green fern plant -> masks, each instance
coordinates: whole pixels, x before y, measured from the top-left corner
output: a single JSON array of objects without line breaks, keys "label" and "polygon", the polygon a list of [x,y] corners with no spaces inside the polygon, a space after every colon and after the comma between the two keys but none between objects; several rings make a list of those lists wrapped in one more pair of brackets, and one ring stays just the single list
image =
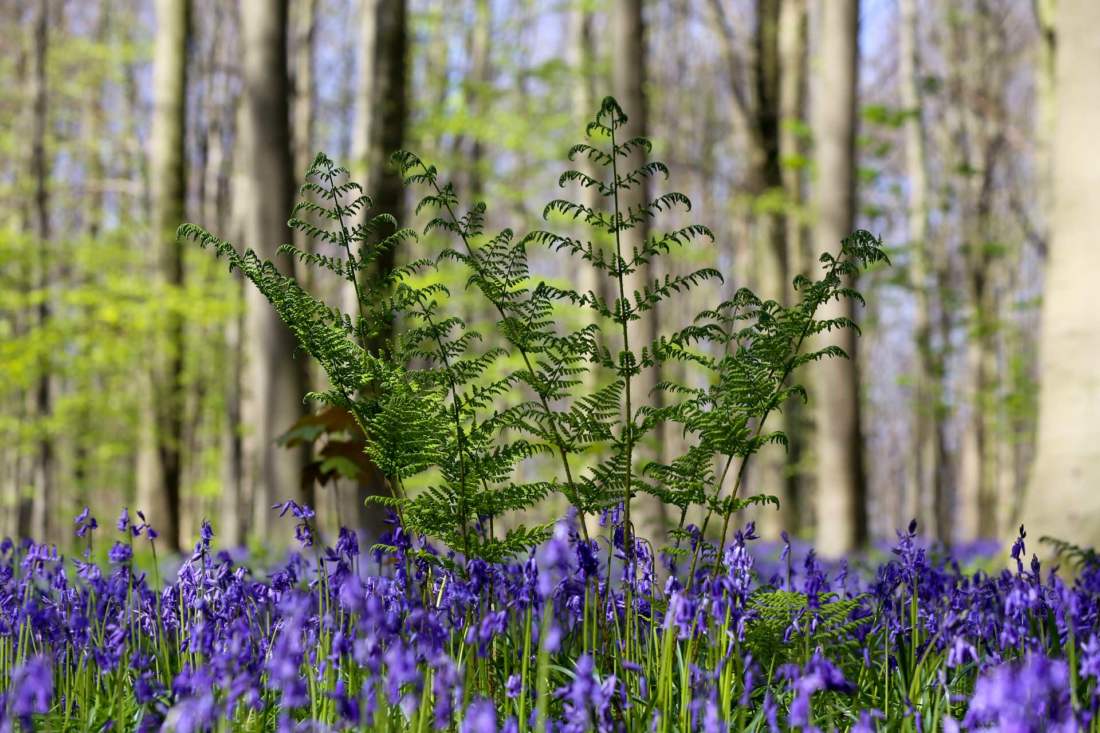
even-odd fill
[{"label": "green fern plant", "polygon": [[[624,171],[625,161],[652,146],[645,138],[621,139],[627,116],[609,97],[587,127],[587,140],[570,149],[570,160],[585,159],[591,172],[568,170],[558,180],[596,190],[604,206],[592,207],[558,198],[547,205],[543,215],[550,223],[562,216],[588,225],[596,242],[542,228],[519,238],[510,229],[487,235],[484,203],[463,207],[452,185],[443,181],[435,167],[408,151],[393,156],[408,185],[428,189],[415,210],[432,213],[424,232],[445,232],[453,242],[434,255],[387,270],[378,265],[396,248],[418,236],[386,214],[365,218],[373,203],[341,168],[322,154],[313,162],[289,224],[328,250],[306,251],[285,244],[280,251],[341,277],[356,294],[357,312],[349,314],[322,302],[251,251],[239,254],[233,246],[195,225],[183,225],[178,234],[214,251],[253,282],[328,375],[330,388],[310,397],[349,412],[363,432],[364,453],[386,478],[391,496],[374,499],[396,510],[409,531],[436,537],[466,556],[498,560],[528,548],[545,538],[548,525],[520,526],[500,536],[494,519],[528,510],[553,492],[563,495],[582,516],[621,504],[624,511],[627,554],[633,554],[631,503],[642,491],[680,509],[680,535],[688,508],[699,505],[728,526],[731,514],[749,504],[775,501],[766,495],[739,497],[740,474],[731,497],[720,498],[720,487],[736,458],[746,459],[766,443],[786,441],[782,433],[765,431],[767,416],[803,389],[789,381],[796,369],[815,359],[843,355],[836,347],[805,351],[807,340],[834,328],[855,327],[848,319],[817,320],[816,311],[831,299],[860,296],[846,285],[864,267],[886,259],[876,239],[862,231],[844,241],[839,255],[822,255],[824,273],[818,280],[796,279],[800,302],[788,308],[743,290],[679,328],[648,343],[631,343],[631,324],[655,317],[655,311],[691,289],[723,277],[711,267],[640,283],[637,275],[660,260],[671,273],[676,250],[715,239],[709,229],[696,223],[660,232],[627,249],[625,232],[657,220],[672,207],[690,212],[690,201],[682,193],[666,192],[639,206],[623,208],[624,193],[652,178],[668,178],[668,167],[656,160]],[[538,246],[575,260],[607,280],[613,297],[553,285],[531,274],[527,248]],[[494,312],[493,323],[470,324],[455,314],[443,263],[457,263]],[[638,443],[664,423],[674,425],[690,439],[685,453],[665,463],[639,459]],[[693,386],[668,379],[652,395],[637,394],[638,375],[674,362],[694,370]],[[559,466],[550,477],[518,481],[520,465],[540,455]],[[569,310],[588,314],[580,328],[563,328]],[[416,475],[428,486],[410,493],[407,482]]]}]

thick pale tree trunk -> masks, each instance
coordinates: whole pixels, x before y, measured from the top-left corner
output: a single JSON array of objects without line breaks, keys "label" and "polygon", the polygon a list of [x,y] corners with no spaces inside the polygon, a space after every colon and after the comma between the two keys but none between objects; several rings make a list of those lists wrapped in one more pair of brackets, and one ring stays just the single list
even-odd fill
[{"label": "thick pale tree trunk", "polygon": [[[276,256],[276,249],[291,236],[286,224],[292,204],[291,140],[289,132],[287,34],[288,0],[243,0],[241,7],[243,46],[243,123],[239,132],[243,153],[240,161],[247,181],[243,222],[245,244],[263,257],[276,261],[284,272],[293,272],[293,262],[285,256]],[[255,287],[246,289],[246,349],[248,374],[245,420],[253,434],[255,452],[247,458],[253,463],[253,530],[260,539],[270,537],[272,503],[292,498],[302,499],[302,472],[305,449],[285,449],[275,442],[304,412],[305,355],[298,350],[293,335]]]},{"label": "thick pale tree trunk", "polygon": [[[187,73],[187,49],[190,30],[190,0],[158,0],[156,7],[156,37],[154,45],[153,84],[154,99],[150,153],[150,179],[152,186],[152,229],[159,260],[159,280],[174,291],[182,290],[185,274],[182,249],[176,240],[175,230],[184,220],[186,189],[184,139],[186,115]],[[143,430],[153,432],[152,441],[145,435],[142,448],[148,452],[151,442],[156,451],[155,462],[139,471],[138,506],[158,529],[170,550],[179,547],[182,473],[184,396],[181,382],[185,344],[183,319],[178,312],[170,312],[166,324],[166,336],[155,358],[151,381],[153,388],[146,398],[152,400],[152,407],[143,409]]]},{"label": "thick pale tree trunk", "polygon": [[[836,252],[843,238],[853,229],[855,210],[855,153],[859,0],[819,0],[820,41],[818,66],[819,83],[814,96],[814,135],[816,170],[814,239],[817,250]],[[849,359],[830,359],[814,366],[816,381],[812,399],[815,403],[818,500],[816,516],[816,544],[822,555],[837,556],[850,551],[865,541],[867,528],[865,479],[863,461],[856,333],[847,328],[820,339],[818,346],[830,343],[840,346],[849,355]],[[855,320],[855,303],[849,299],[832,302],[821,310],[820,318],[846,316]]]},{"label": "thick pale tree trunk", "polygon": [[1029,536],[1029,552],[1050,553],[1036,541],[1046,534],[1085,546],[1100,547],[1100,367],[1100,322],[1095,315],[1096,273],[1100,271],[1100,247],[1097,239],[1096,214],[1100,209],[1100,166],[1096,166],[1097,132],[1100,128],[1100,89],[1095,72],[1100,63],[1100,5],[1090,0],[1058,0],[1055,75],[1055,131],[1052,150],[1054,198],[1050,246],[1045,275],[1040,344],[1040,368],[1041,382],[1037,454],[1021,517]]},{"label": "thick pale tree trunk", "polygon": [[[629,120],[621,132],[620,140],[647,135],[647,101],[645,92],[647,59],[642,0],[614,0],[611,8],[612,44],[616,50],[613,66],[613,94]],[[663,543],[667,526],[667,515],[663,503],[648,494],[639,494],[631,507],[633,528],[639,537],[649,539],[656,545]],[[657,335],[659,312],[653,311],[646,318],[631,323],[628,330],[631,350],[639,354]],[[633,409],[642,404],[655,404],[660,397],[652,392],[659,378],[654,369],[642,371],[632,382]],[[620,205],[623,210],[643,205],[648,199],[649,189],[648,185],[638,185],[620,195]],[[649,233],[644,225],[623,233],[622,241],[623,252],[628,253],[641,244]],[[629,277],[624,286],[628,294],[638,290],[646,280],[652,280],[655,275],[649,267]],[[644,161],[642,150],[619,162],[624,172],[639,167]],[[663,446],[661,433],[650,435],[655,444],[652,448],[640,447],[639,453],[660,455]]]}]

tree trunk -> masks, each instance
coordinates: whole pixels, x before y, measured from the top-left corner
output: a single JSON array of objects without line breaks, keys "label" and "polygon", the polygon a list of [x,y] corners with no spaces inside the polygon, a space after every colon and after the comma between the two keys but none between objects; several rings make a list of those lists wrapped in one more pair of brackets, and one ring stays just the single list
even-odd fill
[{"label": "tree trunk", "polygon": [[[245,243],[261,256],[276,261],[284,272],[293,272],[293,262],[286,256],[276,256],[277,247],[291,237],[286,222],[292,206],[293,181],[289,132],[287,34],[288,0],[243,0],[241,7],[243,46],[243,123],[240,132],[246,188],[243,222]],[[305,386],[305,356],[298,351],[294,337],[256,288],[246,289],[246,350],[249,375],[245,422],[254,432],[254,454],[247,458],[253,465],[253,531],[260,539],[269,537],[273,502],[302,497],[302,473],[305,457],[304,449],[286,449],[276,444],[276,439],[302,415]]]},{"label": "tree trunk", "polygon": [[969,408],[961,437],[957,508],[957,538],[964,540],[993,536],[996,530],[995,498],[996,470],[994,389],[996,385],[996,339],[999,323],[997,284],[999,271],[994,228],[994,176],[1003,146],[1003,133],[997,128],[1003,103],[1000,49],[996,24],[986,3],[979,2],[974,19],[955,18],[952,24],[954,75],[953,105],[959,110],[955,141],[955,168],[963,172],[961,220],[969,319],[965,358],[964,398]]},{"label": "tree trunk", "polygon": [[[235,159],[224,142],[235,138],[241,109],[231,101],[228,81],[233,73],[226,49],[233,49],[224,39],[236,38],[235,13],[218,6],[214,19],[212,47],[218,55],[208,69],[210,92],[207,96],[207,153],[203,184],[202,221],[211,223],[215,231],[228,231],[230,241],[242,241],[240,206],[233,183],[241,181],[240,171],[234,177]],[[243,542],[247,517],[244,480],[244,457],[241,429],[241,406],[243,309],[238,308],[243,302],[243,279],[234,272],[225,296],[235,307],[225,326],[220,347],[225,359],[220,388],[224,390],[224,410],[219,419],[220,452],[222,459],[220,470],[221,494],[217,502],[220,542],[227,547],[239,547]]]},{"label": "tree trunk", "polygon": [[[753,73],[754,103],[751,111],[749,192],[752,197],[754,231],[756,288],[761,298],[785,304],[788,300],[788,259],[785,220],[784,184],[780,158],[780,107],[781,75],[779,43],[781,0],[757,0]],[[781,503],[777,511],[769,506],[761,511],[758,522],[764,537],[776,539],[782,530],[797,530],[788,484],[788,454],[782,445],[763,446],[750,468],[752,483],[744,493],[748,495],[760,493],[775,495]],[[769,418],[768,429],[790,432],[788,405],[784,405]]]},{"label": "tree trunk", "polygon": [[[806,0],[782,0],[779,21],[779,154],[785,205],[784,222],[787,270],[784,285],[791,298],[791,276],[795,273],[806,275],[811,272],[814,263],[805,226],[805,191],[806,151],[801,130],[805,128],[807,67],[807,34],[808,24]],[[785,477],[787,500],[785,528],[796,532],[809,520],[806,503],[813,477],[805,471],[807,448],[811,443],[813,427],[810,412],[800,400],[792,400],[784,407],[789,443],[786,459]]]},{"label": "tree trunk", "polygon": [[[389,212],[400,221],[403,215],[404,187],[399,175],[388,162],[390,154],[403,147],[407,113],[407,73],[408,27],[406,0],[363,0],[361,8],[360,47],[360,79],[356,97],[356,124],[353,139],[353,177],[360,181],[373,200],[374,207],[362,215],[368,217]],[[357,490],[351,493],[358,528],[368,539],[375,540],[385,529],[385,512],[374,504],[364,502],[367,496],[389,494],[384,477],[375,470],[358,479]],[[393,250],[376,263],[383,272],[394,267]],[[345,296],[354,309],[354,291]],[[368,348],[379,349],[382,343],[368,344]],[[378,237],[384,237],[392,232],[381,231]]]},{"label": "tree trunk", "polygon": [[[36,329],[46,329],[52,316],[51,275],[51,236],[48,186],[49,170],[46,149],[46,138],[49,122],[48,112],[47,53],[49,42],[49,0],[39,0],[35,5],[33,18],[34,30],[31,77],[32,88],[31,93],[33,121],[31,147],[31,168],[34,179],[33,212],[33,231],[38,247],[38,286],[41,300],[38,306]],[[30,521],[20,527],[20,535],[31,536],[40,543],[53,540],[51,514],[55,507],[55,472],[54,441],[47,424],[53,408],[52,364],[47,356],[41,362],[34,398],[34,412],[37,423],[38,440],[33,473],[34,494],[28,506],[21,507],[20,516]]]},{"label": "tree trunk", "polygon": [[[1048,225],[1043,230],[1050,230],[1050,218],[1053,214],[1053,190],[1052,167],[1056,109],[1055,82],[1056,34],[1056,0],[1034,0],[1033,4],[1040,36],[1038,57],[1035,69],[1035,81],[1038,115],[1036,122],[1035,139],[1036,143],[1035,166],[1037,172],[1038,206],[1039,214]],[[1049,231],[1045,231],[1042,241],[1049,240]]]},{"label": "tree trunk", "polygon": [[[820,92],[815,95],[814,134],[816,169],[814,238],[817,250],[836,252],[843,238],[851,234],[855,213],[855,150],[858,41],[858,0],[819,0],[820,40]],[[846,554],[866,540],[867,524],[856,333],[846,328],[819,339],[817,347],[830,343],[842,347],[849,359],[829,359],[815,366],[816,439],[818,496],[816,541],[819,551],[828,557]],[[819,318],[856,317],[855,302],[847,299],[830,303],[820,311]]]},{"label": "tree trunk", "polygon": [[[492,82],[491,50],[492,18],[488,0],[475,0],[475,21],[471,30],[470,49],[470,73],[466,83],[465,96],[473,119],[484,120],[488,112],[489,88]],[[482,134],[473,134],[469,152],[469,189],[471,202],[483,200],[485,192],[484,172],[485,164],[485,147]]]},{"label": "tree trunk", "polygon": [[926,137],[921,99],[918,18],[915,0],[901,0],[900,49],[901,104],[907,115],[904,126],[905,144],[905,160],[908,182],[907,234],[910,257],[910,284],[914,292],[917,307],[915,318],[916,365],[913,397],[913,451],[909,468],[910,475],[905,494],[903,523],[918,518],[924,533],[947,540],[951,537],[950,517],[952,509],[944,477],[946,454],[942,401],[943,359],[940,347],[934,341],[933,295],[940,292],[937,263],[940,259],[928,234],[928,177],[926,167]]},{"label": "tree trunk", "polygon": [[1045,275],[1040,344],[1041,387],[1036,458],[1021,517],[1029,535],[1029,550],[1049,555],[1049,547],[1041,547],[1036,540],[1047,534],[1085,546],[1100,546],[1100,423],[1096,418],[1100,413],[1100,323],[1095,316],[1096,273],[1100,271],[1100,249],[1096,242],[1096,213],[1100,208],[1100,167],[1096,166],[1097,132],[1100,128],[1100,89],[1094,72],[1100,63],[1100,4],[1087,0],[1057,0],[1056,86],[1056,114],[1053,155],[1054,206],[1049,254]]},{"label": "tree trunk", "polygon": [[[314,112],[316,100],[314,55],[317,26],[317,0],[296,0],[294,4],[293,25],[294,30],[292,123],[291,127],[293,154],[293,174],[295,185],[301,182],[315,155],[315,127]],[[321,287],[323,279],[314,268],[301,268],[302,286],[316,294]],[[294,244],[304,251],[313,251],[314,243],[302,232],[294,230]],[[318,379],[323,377],[317,369],[310,369],[311,387],[318,384]]]},{"label": "tree trunk", "polygon": [[[154,45],[153,86],[154,99],[150,153],[150,177],[152,188],[152,229],[158,252],[160,279],[172,292],[182,292],[185,274],[182,247],[176,242],[175,231],[185,218],[186,185],[184,141],[186,118],[187,71],[187,50],[190,31],[190,0],[158,0],[156,7],[156,36]],[[182,383],[184,350],[184,324],[180,313],[173,308],[167,313],[165,338],[153,362],[152,389],[146,397],[153,402],[151,413],[144,413],[143,428],[152,430],[157,462],[139,473],[138,506],[159,530],[168,549],[175,550],[180,546],[180,527],[184,399]]]},{"label": "tree trunk", "polygon": [[[613,88],[616,97],[629,122],[622,130],[620,140],[647,135],[646,60],[645,26],[642,0],[614,0],[611,10],[613,46],[616,50],[613,72]],[[656,545],[664,541],[667,524],[667,515],[663,503],[648,494],[640,494],[631,505],[632,523],[637,536],[649,539]],[[659,324],[659,311],[651,311],[647,318],[630,323],[628,334],[631,349],[638,354],[656,337]],[[651,394],[659,379],[656,369],[643,370],[632,382],[633,407],[647,403],[658,405],[659,395]],[[623,210],[642,205],[649,200],[649,185],[638,185],[620,195],[619,202]],[[641,245],[648,233],[644,224],[622,234],[622,245],[624,254]],[[629,278],[625,284],[626,292],[631,293],[656,276],[651,267],[647,267]],[[637,151],[619,164],[628,171],[644,163],[644,152]],[[661,433],[655,432],[651,436],[658,456],[663,444]]]}]

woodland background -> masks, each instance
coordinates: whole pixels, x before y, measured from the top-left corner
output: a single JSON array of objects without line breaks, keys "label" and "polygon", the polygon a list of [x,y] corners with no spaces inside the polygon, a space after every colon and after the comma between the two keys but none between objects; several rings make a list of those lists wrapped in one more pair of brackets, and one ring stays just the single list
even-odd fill
[{"label": "woodland background", "polygon": [[[294,189],[318,149],[349,166],[381,209],[418,223],[387,155],[405,147],[436,163],[464,199],[488,202],[490,228],[533,226],[556,189],[556,173],[604,95],[613,94],[672,171],[671,185],[693,198],[692,218],[715,229],[718,243],[693,255],[727,275],[721,291],[693,295],[699,308],[745,284],[774,299],[791,298],[790,280],[857,225],[884,237],[894,263],[859,282],[869,304],[856,314],[863,331],[852,359],[810,368],[808,405],[788,405],[781,419],[792,440],[790,453],[770,448],[751,469],[749,491],[779,495],[783,508],[759,516],[767,534],[786,527],[834,555],[892,534],[915,516],[925,534],[949,543],[1008,536],[1016,524],[1085,543],[1100,540],[1100,325],[1092,289],[1100,259],[1089,221],[1099,209],[1100,5],[1082,0],[102,0],[6,0],[0,4],[0,472],[0,534],[67,542],[72,516],[85,504],[104,517],[124,506],[143,509],[169,545],[188,547],[207,516],[228,545],[274,542],[272,503],[296,496],[318,507],[323,529],[344,521],[376,534],[382,510],[361,505],[375,483],[338,425],[289,447],[277,442],[309,408],[301,397],[322,380],[262,298],[212,258],[175,243],[176,225],[191,220],[268,256],[285,240]],[[644,504],[643,533],[661,527],[660,507]],[[547,277],[573,278],[547,255],[536,266]],[[309,287],[339,300],[334,284],[314,276]],[[327,482],[302,481],[308,465]]]}]

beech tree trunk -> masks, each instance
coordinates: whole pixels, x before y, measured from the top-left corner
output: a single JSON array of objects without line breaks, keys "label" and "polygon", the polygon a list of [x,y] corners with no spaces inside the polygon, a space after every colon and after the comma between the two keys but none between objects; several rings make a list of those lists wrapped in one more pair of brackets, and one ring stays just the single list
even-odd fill
[{"label": "beech tree trunk", "polygon": [[998,30],[986,4],[979,2],[974,18],[955,18],[952,23],[953,68],[959,70],[953,79],[953,106],[958,108],[954,166],[964,174],[960,187],[961,212],[966,293],[968,301],[968,330],[965,357],[964,397],[968,408],[960,446],[956,537],[963,540],[994,536],[996,528],[995,494],[997,453],[995,449],[996,332],[1000,329],[997,282],[1000,271],[994,222],[995,173],[1003,147],[1003,134],[996,127],[1003,104],[1004,79],[1000,75]]},{"label": "beech tree trunk", "polygon": [[945,492],[946,442],[942,387],[944,372],[942,346],[934,342],[936,319],[933,313],[933,297],[940,294],[940,262],[942,258],[928,232],[929,210],[929,186],[926,165],[927,148],[921,94],[921,74],[917,9],[915,0],[900,0],[901,23],[899,35],[901,102],[907,116],[904,124],[906,173],[908,178],[907,234],[910,257],[910,283],[915,295],[917,308],[915,318],[916,363],[913,398],[913,451],[910,460],[910,475],[904,498],[902,523],[918,518],[923,532],[945,540],[950,539],[951,498]]},{"label": "beech tree trunk", "polygon": [[[487,101],[489,97],[492,71],[491,56],[492,15],[488,0],[475,0],[475,16],[469,42],[470,64],[469,78],[465,80],[467,104],[473,118],[483,120],[489,111]],[[481,135],[475,134],[471,141],[469,152],[469,188],[471,201],[478,201],[484,199],[485,189],[485,146]]]},{"label": "beech tree trunk", "polygon": [[[756,289],[761,298],[785,304],[789,300],[787,243],[786,239],[784,187],[780,158],[780,101],[781,75],[779,43],[781,0],[757,0],[754,41],[753,90],[751,111],[749,192],[752,198],[754,234]],[[782,530],[797,530],[787,480],[788,454],[782,445],[769,445],[762,448],[749,470],[751,483],[743,490],[745,495],[761,493],[777,496],[780,503],[778,511],[771,507],[761,510],[758,522],[764,537],[777,538]],[[768,429],[789,432],[790,423],[786,404],[768,418]]]},{"label": "beech tree trunk", "polygon": [[1097,244],[1096,215],[1100,208],[1100,167],[1096,166],[1097,132],[1100,128],[1100,88],[1094,71],[1100,66],[1100,5],[1090,0],[1057,0],[1055,68],[1055,131],[1052,148],[1054,209],[1051,217],[1052,231],[1045,274],[1040,341],[1040,400],[1036,458],[1021,517],[1029,535],[1028,551],[1048,556],[1051,548],[1038,544],[1039,537],[1049,535],[1088,547],[1100,546],[1100,391],[1100,323],[1095,314],[1096,273],[1100,271],[1100,248]]},{"label": "beech tree trunk", "polygon": [[[293,272],[294,262],[285,256],[276,256],[277,247],[291,238],[286,222],[292,206],[294,179],[291,168],[287,42],[288,0],[243,0],[241,7],[243,46],[243,123],[239,132],[243,154],[240,160],[245,182],[243,224],[245,244],[263,257],[274,260],[285,273]],[[247,457],[253,464],[253,530],[259,538],[269,538],[273,502],[302,498],[302,472],[306,454],[304,448],[286,449],[275,442],[303,413],[306,356],[298,350],[294,337],[263,296],[253,287],[246,288],[246,349],[249,380],[245,385],[245,423],[253,433],[253,454]]]},{"label": "beech tree trunk", "polygon": [[[384,212],[392,214],[401,222],[403,215],[404,187],[399,175],[389,163],[389,155],[403,147],[407,113],[407,72],[408,28],[406,0],[363,0],[360,12],[359,85],[356,96],[356,119],[352,142],[353,174],[373,200],[374,208],[363,213],[367,218]],[[358,529],[373,541],[385,530],[385,512],[378,505],[365,503],[366,496],[390,494],[383,477],[379,471],[370,471],[367,475],[361,476],[352,497]],[[376,264],[382,270],[391,269],[395,264],[392,250]],[[347,293],[346,300],[354,301],[354,291]],[[369,348],[380,348],[383,344],[368,344]],[[384,231],[379,234],[384,237],[392,232]]]},{"label": "beech tree trunk", "polygon": [[[793,273],[808,274],[816,264],[809,250],[805,221],[805,193],[806,149],[801,132],[806,117],[807,43],[808,20],[806,0],[782,0],[779,19],[779,150],[781,179],[784,195],[784,222],[786,273],[783,285],[789,301],[794,295],[791,283]],[[787,507],[778,517],[781,528],[796,532],[808,521],[806,501],[812,482],[804,469],[813,428],[809,412],[800,400],[790,400],[784,408],[785,426],[789,440],[784,473]]]},{"label": "beech tree trunk", "polygon": [[[819,0],[820,41],[819,80],[815,93],[814,138],[816,167],[814,240],[817,250],[836,252],[843,238],[852,232],[855,213],[855,152],[859,0]],[[814,366],[816,381],[812,399],[815,403],[818,500],[816,544],[823,556],[840,556],[859,546],[867,538],[866,492],[862,448],[858,362],[855,331],[847,329],[824,336],[817,345],[837,344],[849,355],[849,359],[830,359]],[[853,300],[833,301],[820,311],[820,318],[857,317]]]},{"label": "beech tree trunk", "polygon": [[[49,170],[46,148],[46,138],[49,123],[48,108],[47,56],[49,42],[49,0],[40,0],[35,4],[33,20],[34,28],[31,77],[31,92],[33,123],[31,145],[31,166],[34,183],[32,214],[32,230],[38,242],[38,287],[41,299],[37,309],[37,329],[46,328],[52,317],[50,204],[48,188]],[[33,399],[33,413],[37,420],[37,448],[33,466],[33,496],[29,502],[23,500],[20,512],[20,535],[33,537],[38,542],[52,541],[51,515],[55,507],[55,468],[54,441],[47,423],[53,409],[53,392],[52,363],[48,356],[40,362],[38,379]]]},{"label": "beech tree trunk", "polygon": [[[620,133],[620,140],[647,135],[646,64],[647,60],[642,0],[614,0],[611,10],[613,46],[617,50],[613,71],[613,86],[615,97],[629,120]],[[647,494],[639,494],[632,503],[632,521],[636,535],[650,540],[656,545],[664,541],[667,524],[666,510],[662,502]],[[652,311],[642,320],[631,323],[628,332],[631,350],[638,354],[657,336],[658,314]],[[658,395],[651,394],[659,378],[655,369],[643,370],[632,382],[633,408],[646,403],[657,404]],[[623,210],[643,205],[649,198],[649,185],[638,185],[620,195],[619,203]],[[648,233],[646,226],[639,226],[622,234],[623,253],[628,253],[641,245]],[[655,277],[652,268],[648,267],[629,278],[625,284],[628,294],[640,288],[642,283]],[[627,159],[618,164],[629,171],[644,163],[643,152],[637,151]],[[650,438],[655,442],[655,448],[638,447],[642,450],[660,451],[663,442],[660,433],[653,433]]]},{"label": "beech tree trunk", "polygon": [[[183,250],[176,240],[175,230],[185,219],[186,182],[184,141],[186,117],[187,71],[187,49],[190,30],[190,0],[158,0],[156,7],[156,36],[154,45],[153,86],[154,99],[150,153],[150,179],[152,187],[152,229],[159,259],[159,280],[176,292],[182,291],[185,276]],[[155,462],[139,472],[138,506],[158,530],[168,548],[175,551],[180,545],[180,531],[184,398],[183,388],[184,324],[180,313],[169,312],[165,325],[166,336],[153,360],[151,408],[143,411],[143,429],[152,431],[153,438],[142,447],[147,451],[151,443],[156,451]]]}]

